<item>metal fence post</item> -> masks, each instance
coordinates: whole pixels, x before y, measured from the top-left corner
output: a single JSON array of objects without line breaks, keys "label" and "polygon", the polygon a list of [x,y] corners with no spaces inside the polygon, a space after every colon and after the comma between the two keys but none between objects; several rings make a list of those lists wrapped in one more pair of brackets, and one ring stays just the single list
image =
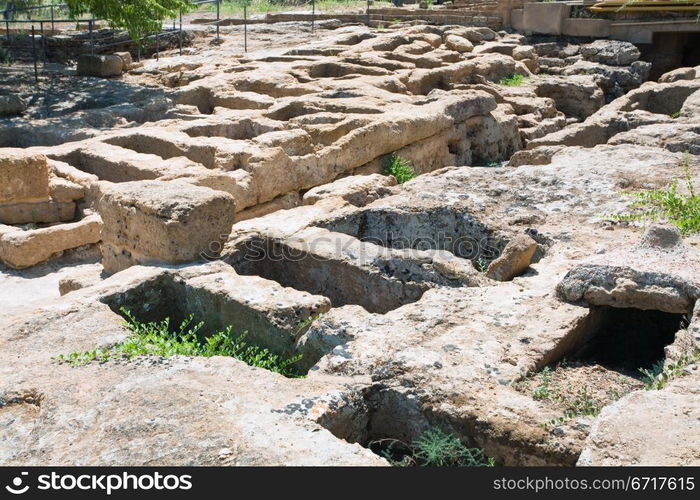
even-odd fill
[{"label": "metal fence post", "polygon": [[51,4],[50,13],[51,11],[51,20],[52,34],[55,33],[55,21],[54,8],[54,4]]},{"label": "metal fence post", "polygon": [[35,28],[33,24],[32,26],[32,45],[33,63],[34,67],[35,81],[38,82],[38,78],[37,57],[36,51],[35,34]]},{"label": "metal fence post", "polygon": [[42,56],[44,68],[46,65],[47,60],[46,45],[46,38],[44,30],[44,22],[40,20],[40,30],[42,42]]},{"label": "metal fence post", "polygon": [[94,54],[94,45],[93,26],[93,19],[89,20],[89,30],[90,38],[91,54],[95,55]]},{"label": "metal fence post", "polygon": [[312,9],[311,24],[311,28],[312,32],[314,31],[315,27],[315,0],[312,0]]},{"label": "metal fence post", "polygon": [[248,6],[244,5],[244,52],[247,52],[247,7]]},{"label": "metal fence post", "polygon": [[366,16],[367,20],[367,25],[369,28],[370,24],[370,0],[367,0]]},{"label": "metal fence post", "polygon": [[183,42],[182,18],[182,10],[180,10],[179,23],[179,55],[182,56]]},{"label": "metal fence post", "polygon": [[216,11],[217,15],[216,32],[216,36],[217,42],[219,42],[220,36],[220,0],[216,0]]},{"label": "metal fence post", "polygon": [[159,62],[159,52],[160,48],[159,37],[159,33],[156,33],[156,58]]}]

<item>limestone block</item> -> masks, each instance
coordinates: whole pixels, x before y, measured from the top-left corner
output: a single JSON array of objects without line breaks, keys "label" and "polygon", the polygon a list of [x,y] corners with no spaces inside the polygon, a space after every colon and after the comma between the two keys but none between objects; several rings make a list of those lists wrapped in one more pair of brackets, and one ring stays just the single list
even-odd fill
[{"label": "limestone block", "polygon": [[133,59],[130,52],[126,51],[122,52],[115,52],[113,55],[121,58],[123,63],[123,69],[126,70],[131,68],[133,64]]},{"label": "limestone block", "polygon": [[51,201],[31,202],[26,202],[7,204],[0,204],[0,223],[9,224],[44,223],[67,222],[73,220],[75,217],[76,204],[71,201],[65,202]]},{"label": "limestone block", "polygon": [[527,32],[557,35],[561,34],[564,21],[569,15],[571,7],[563,3],[548,3],[524,3],[523,24],[522,29]]},{"label": "limestone block", "polygon": [[472,43],[467,39],[454,34],[450,34],[446,36],[444,42],[446,47],[451,50],[454,50],[461,53],[470,52],[475,48]]},{"label": "limestone block", "polygon": [[537,248],[537,244],[533,239],[526,235],[518,235],[507,244],[500,257],[491,262],[486,272],[487,277],[500,281],[508,281],[521,274],[527,269]]},{"label": "limestone block", "polygon": [[396,179],[392,176],[377,174],[362,176],[351,176],[342,178],[329,184],[322,185],[311,189],[303,195],[303,204],[308,205],[313,204],[325,198],[339,197],[356,206],[363,206],[390,193],[389,187],[396,185]]},{"label": "limestone block", "polygon": [[49,172],[46,156],[39,154],[30,154],[23,150],[6,148],[0,152],[0,204],[8,203],[42,201],[49,201]]},{"label": "limestone block", "polygon": [[98,205],[98,210],[104,221],[102,236],[103,265],[107,273],[114,273],[135,264],[168,263],[174,264],[193,261],[208,257],[216,257],[233,224],[235,209],[234,199],[230,194],[182,182],[142,181],[105,186],[103,196]]},{"label": "limestone block", "polygon": [[85,189],[81,186],[67,179],[59,177],[52,176],[49,182],[49,186],[51,197],[54,200],[58,202],[69,202],[81,199],[85,196]]}]

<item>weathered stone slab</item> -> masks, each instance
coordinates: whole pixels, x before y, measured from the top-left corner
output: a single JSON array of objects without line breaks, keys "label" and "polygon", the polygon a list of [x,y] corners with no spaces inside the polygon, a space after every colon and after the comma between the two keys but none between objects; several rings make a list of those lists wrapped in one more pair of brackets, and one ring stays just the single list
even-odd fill
[{"label": "weathered stone slab", "polygon": [[218,255],[222,243],[229,233],[234,219],[235,205],[233,197],[226,193],[181,182],[144,181],[105,185],[104,195],[97,207],[105,223],[102,233],[104,266],[107,272],[113,273],[135,264],[170,263],[184,263]]},{"label": "weathered stone slab", "polygon": [[23,202],[49,201],[49,171],[46,157],[42,154],[30,153],[20,149],[5,148],[0,151],[0,204]]}]

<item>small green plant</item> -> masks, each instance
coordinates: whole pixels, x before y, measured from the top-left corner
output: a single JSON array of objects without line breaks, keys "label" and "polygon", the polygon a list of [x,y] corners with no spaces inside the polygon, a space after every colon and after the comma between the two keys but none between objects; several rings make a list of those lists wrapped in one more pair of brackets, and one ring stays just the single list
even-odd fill
[{"label": "small green plant", "polygon": [[484,450],[477,448],[468,448],[456,436],[447,433],[438,428],[429,428],[409,445],[397,439],[384,439],[370,442],[369,446],[373,449],[379,448],[382,456],[395,466],[455,467],[468,467],[495,466],[495,458],[485,457]]},{"label": "small green plant", "polygon": [[96,349],[89,351],[62,354],[56,357],[57,362],[65,362],[75,367],[85,365],[94,361],[105,362],[111,359],[131,359],[137,356],[200,356],[204,357],[225,356],[236,358],[251,366],[265,369],[290,377],[298,377],[302,375],[293,367],[303,357],[299,355],[284,359],[264,348],[254,345],[249,345],[245,342],[246,332],[234,337],[231,326],[208,337],[199,336],[204,322],[193,324],[193,316],[188,316],[176,329],[172,330],[169,318],[156,322],[143,323],[139,321],[126,309],[121,309],[122,314],[128,319],[125,323],[131,334],[123,341],[107,349]]},{"label": "small green plant", "polygon": [[472,261],[472,262],[476,270],[482,273],[486,272],[489,266],[489,261],[481,255]]},{"label": "small green plant", "polygon": [[596,400],[590,392],[588,386],[583,386],[577,390],[575,396],[571,397],[564,396],[556,387],[548,398],[565,406],[564,412],[562,416],[548,421],[544,424],[544,428],[555,427],[571,419],[582,416],[588,416],[595,417],[600,413],[602,406],[600,402]]},{"label": "small green plant", "polygon": [[673,119],[676,119],[680,117],[680,111],[677,111],[670,114],[669,117]]},{"label": "small green plant", "polygon": [[527,379],[539,378],[539,384],[532,389],[532,397],[536,400],[550,400],[564,408],[562,416],[548,421],[542,425],[546,428],[559,425],[570,419],[581,416],[597,416],[604,404],[593,396],[588,386],[579,387],[574,393],[574,388],[570,385],[564,388],[551,379],[555,369],[568,367],[569,363],[565,358],[553,368],[549,366],[544,367],[541,371],[528,374]]},{"label": "small green plant", "polygon": [[416,177],[416,174],[411,163],[409,161],[394,153],[390,156],[389,161],[385,169],[385,174],[394,176],[396,180],[400,185]]},{"label": "small green plant", "polygon": [[532,392],[533,397],[537,400],[541,400],[550,398],[551,394],[551,371],[552,371],[550,367],[546,367],[537,375],[540,379],[540,385],[534,388]]},{"label": "small green plant", "polygon": [[525,83],[529,79],[523,75],[519,74],[514,74],[507,77],[502,78],[498,83],[499,85],[506,86],[519,86]]},{"label": "small green plant", "polygon": [[381,24],[378,24],[377,29],[379,31],[383,31],[385,29],[385,25],[383,23],[379,23]]},{"label": "small green plant", "polygon": [[684,171],[685,182],[688,193],[680,193],[678,189],[678,178],[669,187],[662,189],[647,190],[638,192],[625,192],[624,194],[635,199],[629,208],[639,210],[635,212],[609,215],[604,218],[617,222],[643,222],[651,220],[666,219],[677,227],[683,235],[686,235],[700,231],[700,197],[696,191],[689,168],[690,156],[686,151],[681,164]]},{"label": "small green plant", "polygon": [[651,367],[651,369],[643,368],[638,368],[639,372],[643,374],[643,379],[642,379],[645,384],[645,388],[649,390],[656,388],[657,379],[662,372],[663,374],[665,361],[666,360],[662,359],[654,363]]},{"label": "small green plant", "polygon": [[700,350],[696,350],[695,353],[682,355],[679,359],[674,362],[666,364],[663,359],[656,362],[652,365],[651,369],[639,368],[640,373],[642,373],[646,390],[662,390],[670,380],[683,376],[685,372],[685,368],[700,361]]},{"label": "small green plant", "polygon": [[432,428],[425,431],[413,444],[415,458],[424,466],[451,467],[465,467],[494,466],[496,461],[492,458],[486,458],[482,449],[466,447],[456,436],[447,433],[437,428]]},{"label": "small green plant", "polygon": [[312,315],[308,318],[299,322],[297,326],[296,331],[297,336],[302,334],[309,328],[312,323],[321,317],[321,312],[316,314]]}]

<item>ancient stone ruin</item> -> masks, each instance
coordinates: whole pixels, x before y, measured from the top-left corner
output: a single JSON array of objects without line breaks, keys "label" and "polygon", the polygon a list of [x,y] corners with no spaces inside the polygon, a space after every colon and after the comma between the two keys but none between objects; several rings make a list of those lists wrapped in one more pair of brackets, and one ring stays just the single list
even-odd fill
[{"label": "ancient stone ruin", "polygon": [[[675,225],[669,216],[635,217],[634,193],[669,189],[691,200],[700,177],[700,67],[684,67],[650,81],[652,66],[633,43],[602,38],[548,36],[447,24],[399,23],[384,27],[331,23],[300,40],[284,38],[293,25],[260,25],[281,43],[241,53],[237,26],[222,30],[220,46],[201,38],[180,57],[176,50],[121,67],[125,74],[108,79],[71,74],[49,116],[33,107],[30,87],[13,92],[28,108],[0,120],[0,459],[3,465],[390,465],[375,443],[390,440],[410,443],[437,427],[500,465],[700,465],[700,369],[700,239],[696,227]],[[293,378],[224,355],[107,355],[134,335],[133,325],[168,320],[173,328],[191,316],[203,341],[228,327],[252,346],[294,362]],[[411,170],[407,183],[391,167],[396,163]],[[82,64],[117,63],[107,55]]]}]

